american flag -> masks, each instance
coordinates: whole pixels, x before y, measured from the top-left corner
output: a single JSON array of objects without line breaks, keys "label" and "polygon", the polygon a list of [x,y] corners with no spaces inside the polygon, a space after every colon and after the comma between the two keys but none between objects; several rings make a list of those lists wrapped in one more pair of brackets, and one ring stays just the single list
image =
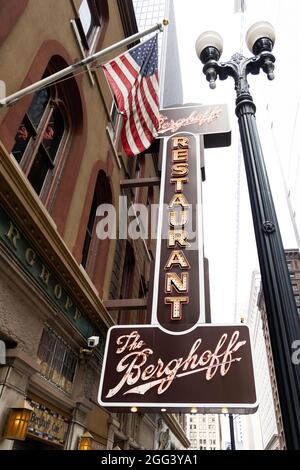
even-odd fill
[{"label": "american flag", "polygon": [[155,137],[159,126],[159,94],[158,71],[158,52],[157,33],[155,36],[133,48],[102,66],[106,77],[113,91],[119,110],[123,116],[123,124],[121,132],[121,139],[124,150],[127,156],[132,156],[140,153],[149,148]]}]

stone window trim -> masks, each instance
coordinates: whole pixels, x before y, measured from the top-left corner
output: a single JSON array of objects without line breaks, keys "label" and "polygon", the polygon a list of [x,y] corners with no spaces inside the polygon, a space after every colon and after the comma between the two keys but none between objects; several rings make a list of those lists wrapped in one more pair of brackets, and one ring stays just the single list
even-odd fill
[{"label": "stone window trim", "polygon": [[[72,131],[71,118],[67,102],[64,98],[62,88],[58,85],[53,85],[46,89],[37,91],[33,96],[31,103],[24,116],[16,133],[15,142],[12,152],[14,155],[14,150],[20,140],[25,139],[27,133],[28,140],[25,148],[22,152],[19,162],[20,166],[35,190],[46,207],[48,206],[51,191],[53,190],[55,180],[61,172],[64,158],[68,152],[68,146],[71,136]],[[39,103],[34,104],[34,100],[38,101],[41,93],[47,94],[43,109],[38,119],[38,123],[33,124],[32,116],[30,114]],[[34,176],[34,168],[37,163],[37,160],[41,160],[40,165],[48,166],[44,175],[40,172]],[[55,70],[50,61],[47,67],[44,75],[52,74]],[[20,138],[19,136],[23,129],[25,135]],[[54,148],[50,149],[54,142]]]},{"label": "stone window trim", "polygon": [[[87,111],[82,86],[78,77],[75,76],[61,84],[66,101],[67,99],[72,129],[72,137],[69,141],[68,155],[64,160],[63,168],[59,176],[54,182],[53,190],[51,190],[49,200],[46,208],[53,219],[60,234],[64,234],[67,218],[75,187],[75,183],[78,175],[84,154],[84,151],[87,139]],[[31,64],[25,77],[18,87],[20,89],[41,79],[48,65],[53,58],[60,69],[72,64],[72,59],[65,48],[59,41],[51,39],[42,43]],[[16,134],[19,126],[30,105],[32,99],[32,95],[28,95],[8,109],[0,125],[0,139],[8,152],[13,148]]]}]

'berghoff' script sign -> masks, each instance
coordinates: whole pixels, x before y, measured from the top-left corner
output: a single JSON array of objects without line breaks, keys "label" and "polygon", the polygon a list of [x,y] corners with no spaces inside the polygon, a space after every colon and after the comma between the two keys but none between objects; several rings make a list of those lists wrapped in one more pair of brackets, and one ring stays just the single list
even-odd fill
[{"label": "'berghoff' script sign", "polygon": [[159,125],[160,123],[158,134],[161,135],[169,135],[169,133],[175,133],[181,129],[190,126],[196,124],[199,128],[199,133],[202,125],[210,123],[220,117],[222,112],[221,107],[217,106],[205,110],[205,112],[192,111],[188,117],[184,118],[180,118],[175,121],[174,119],[168,120],[167,116],[163,114],[160,114],[159,119]]},{"label": "'berghoff' script sign", "polygon": [[[228,372],[233,362],[241,361],[241,356],[234,358],[234,353],[238,351],[247,341],[238,341],[239,336],[239,332],[235,330],[229,339],[227,332],[222,335],[214,349],[202,352],[200,348],[202,342],[202,338],[198,338],[194,343],[186,358],[182,357],[173,359],[165,364],[160,357],[155,364],[151,364],[151,357],[154,351],[142,340],[138,331],[134,331],[129,334],[118,337],[116,342],[117,346],[116,353],[120,356],[120,360],[117,365],[116,369],[121,375],[121,381],[107,394],[107,398],[112,397],[122,390],[123,395],[134,393],[144,395],[151,387],[157,387],[157,394],[161,395],[170,387],[175,379],[184,377],[188,375],[203,372],[207,381],[211,380],[218,371],[224,377]],[[131,387],[140,381],[145,383]]]},{"label": "'berghoff' script sign", "polygon": [[160,110],[159,123],[160,124],[157,137],[160,138],[168,137],[179,132],[188,132],[197,135],[204,135],[204,146],[207,148],[227,146],[231,145],[231,131],[228,116],[228,111],[227,106],[223,104],[218,105],[199,105],[168,108]]},{"label": "'berghoff' script sign", "polygon": [[132,405],[165,406],[180,402],[181,406],[216,407],[234,403],[236,407],[243,408],[245,404],[254,409],[256,401],[248,328],[244,325],[226,326],[203,325],[186,334],[170,335],[153,326],[113,327],[107,342],[99,398],[100,403],[104,406]]}]

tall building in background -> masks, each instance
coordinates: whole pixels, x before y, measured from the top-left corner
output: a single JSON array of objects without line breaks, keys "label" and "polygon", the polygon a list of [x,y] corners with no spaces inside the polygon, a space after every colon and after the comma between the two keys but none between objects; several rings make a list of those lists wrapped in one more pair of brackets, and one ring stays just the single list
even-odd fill
[{"label": "tall building in background", "polygon": [[138,27],[140,31],[144,30],[163,20],[165,18],[169,20],[169,26],[164,28],[164,32],[159,35],[159,68],[160,90],[160,106],[163,108],[183,104],[183,94],[179,55],[178,48],[178,44],[174,6],[174,0],[133,0]]},{"label": "tall building in background", "polygon": [[[257,413],[247,416],[240,417],[242,424],[242,429],[243,449],[249,449],[281,450],[285,448],[285,443],[283,426],[279,400],[269,331],[265,305],[261,282],[261,277],[259,272],[253,272],[250,298],[247,319],[251,334],[255,376],[259,406]],[[300,321],[300,257],[298,249],[287,249],[285,252],[287,263]]]},{"label": "tall building in background", "polygon": [[190,449],[207,450],[221,450],[220,419],[220,415],[202,414],[187,414],[187,432],[191,444]]},{"label": "tall building in background", "polygon": [[254,368],[259,406],[257,413],[252,416],[248,416],[244,417],[244,439],[247,443],[247,449],[280,449],[279,439],[272,388],[272,373],[269,366],[268,349],[270,345],[266,335],[266,326],[260,311],[261,303],[261,276],[259,272],[254,272],[252,276],[252,281],[247,320],[250,330],[252,339]]},{"label": "tall building in background", "polygon": [[[283,425],[279,399],[272,352],[266,309],[263,293],[262,289],[259,296],[258,304],[261,314],[264,335],[267,351],[268,367],[269,367],[271,382],[273,398],[275,409],[276,422],[278,431],[278,443],[276,448],[285,449],[285,443]],[[286,249],[285,252],[286,259],[291,281],[298,313],[300,319],[300,257],[298,249]]]}]

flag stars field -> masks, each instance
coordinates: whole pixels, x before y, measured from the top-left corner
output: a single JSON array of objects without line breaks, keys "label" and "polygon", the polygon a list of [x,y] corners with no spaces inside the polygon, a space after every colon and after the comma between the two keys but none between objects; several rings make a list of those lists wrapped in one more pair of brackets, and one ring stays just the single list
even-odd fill
[{"label": "flag stars field", "polygon": [[159,126],[159,92],[158,69],[158,50],[157,33],[155,36],[133,48],[102,66],[107,80],[113,91],[119,111],[123,116],[123,124],[121,132],[121,139],[124,150],[127,156],[132,156],[140,153],[149,148],[155,137]]}]

